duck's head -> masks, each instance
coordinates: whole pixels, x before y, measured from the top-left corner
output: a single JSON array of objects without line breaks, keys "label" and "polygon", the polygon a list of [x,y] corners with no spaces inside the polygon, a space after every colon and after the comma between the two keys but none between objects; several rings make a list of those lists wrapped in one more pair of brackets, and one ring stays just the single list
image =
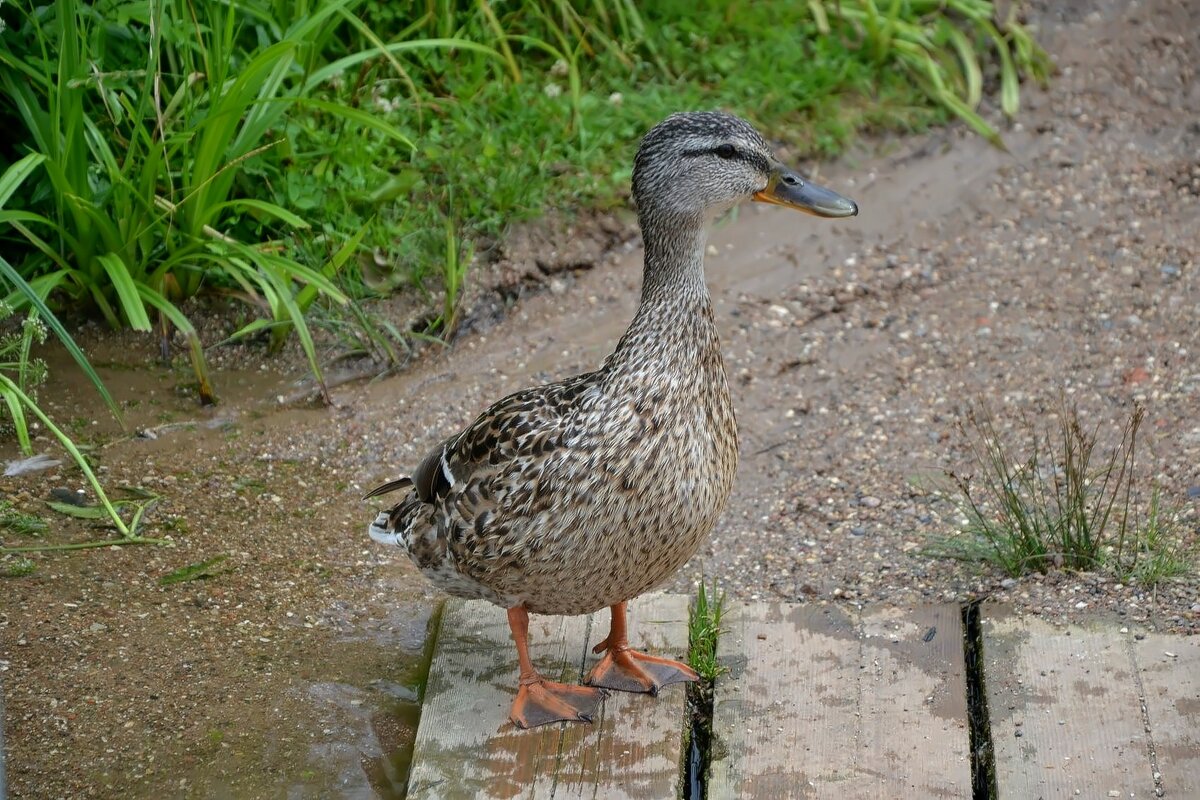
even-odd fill
[{"label": "duck's head", "polygon": [[645,134],[636,156],[633,177],[633,194],[643,219],[697,220],[708,221],[746,199],[785,206],[821,217],[839,218],[857,215],[858,207],[852,200],[810,182],[781,163],[761,135],[743,119],[723,112],[688,112],[673,114]]}]

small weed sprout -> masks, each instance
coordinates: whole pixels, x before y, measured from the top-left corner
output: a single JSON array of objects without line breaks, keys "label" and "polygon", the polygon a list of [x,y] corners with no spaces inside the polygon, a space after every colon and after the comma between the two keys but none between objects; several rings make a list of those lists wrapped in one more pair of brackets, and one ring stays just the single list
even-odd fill
[{"label": "small weed sprout", "polygon": [[1158,487],[1153,488],[1143,522],[1140,513],[1134,466],[1138,433],[1146,415],[1143,407],[1136,407],[1122,429],[1119,443],[1104,457],[1097,453],[1099,426],[1084,428],[1076,408],[1062,404],[1059,410],[1057,430],[1044,433],[1025,423],[1031,439],[1027,453],[1018,457],[1002,439],[992,416],[982,405],[970,410],[960,429],[969,442],[978,475],[948,474],[953,489],[948,494],[965,523],[960,535],[937,538],[925,552],[935,556],[992,563],[1011,577],[1058,568],[1086,571],[1107,569],[1121,579],[1152,584],[1193,570],[1197,546],[1190,544],[1180,515],[1164,508]]}]

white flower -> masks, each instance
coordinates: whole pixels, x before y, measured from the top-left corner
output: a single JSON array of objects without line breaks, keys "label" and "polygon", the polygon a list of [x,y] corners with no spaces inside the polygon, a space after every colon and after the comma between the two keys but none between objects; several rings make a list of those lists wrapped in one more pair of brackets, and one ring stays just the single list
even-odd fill
[{"label": "white flower", "polygon": [[567,75],[569,70],[567,64],[563,59],[558,59],[550,69],[550,75],[557,77],[562,77]]},{"label": "white flower", "polygon": [[623,102],[623,97],[622,93],[618,92],[613,92],[608,99],[609,103],[615,106],[620,106]]},{"label": "white flower", "polygon": [[550,83],[545,85],[544,92],[548,97],[553,98],[559,97],[562,93],[562,87],[555,83]]}]

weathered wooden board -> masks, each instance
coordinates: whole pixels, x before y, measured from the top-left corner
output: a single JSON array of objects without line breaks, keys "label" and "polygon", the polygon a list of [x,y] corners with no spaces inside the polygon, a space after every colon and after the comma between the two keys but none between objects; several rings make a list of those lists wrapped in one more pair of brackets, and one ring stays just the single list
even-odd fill
[{"label": "weathered wooden board", "polygon": [[1010,617],[1005,609],[985,606],[982,611],[984,678],[1000,799],[1095,797],[1149,798],[1156,794],[1130,641],[1133,637],[1108,626],[1056,628],[1035,617]]},{"label": "weathered wooden board", "polygon": [[717,681],[714,705],[714,742],[708,791],[711,798],[916,798],[971,797],[971,775],[960,608],[950,605],[872,610],[859,615],[834,606],[761,604],[736,605],[730,609],[726,634],[720,640],[719,655],[732,671]]},{"label": "weathered wooden board", "polygon": [[1176,798],[1200,798],[1200,636],[1183,637],[1148,634],[1144,639],[1133,643],[1134,654],[1142,685],[1157,767],[1165,797]]},{"label": "weathered wooden board", "polygon": [[[683,686],[670,686],[657,697],[613,692],[594,724],[557,724],[522,732],[507,719],[518,678],[516,655],[503,610],[485,603],[449,601],[444,612],[423,704],[409,780],[408,798],[667,798],[677,796],[686,718],[686,695]],[[578,682],[598,659],[589,648],[608,633],[608,612],[601,612],[590,618],[530,617],[530,654],[536,666],[551,679]],[[629,606],[630,643],[653,654],[687,657],[687,597],[657,594],[633,601]]]}]

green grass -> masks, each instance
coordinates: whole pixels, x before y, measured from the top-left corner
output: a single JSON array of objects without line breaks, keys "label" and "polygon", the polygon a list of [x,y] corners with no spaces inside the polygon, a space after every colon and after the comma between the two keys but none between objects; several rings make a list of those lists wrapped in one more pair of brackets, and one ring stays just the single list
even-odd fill
[{"label": "green grass", "polygon": [[[496,25],[507,34],[522,80],[493,59],[423,52],[413,75],[438,75],[436,84],[418,83],[415,95],[432,109],[405,170],[364,182],[402,188],[414,202],[379,209],[382,232],[401,231],[399,238],[374,242],[395,268],[375,275],[375,286],[386,287],[427,279],[449,261],[440,233],[448,216],[458,220],[463,238],[491,240],[512,223],[533,218],[551,209],[612,206],[624,202],[634,149],[642,133],[667,114],[680,109],[722,107],[744,115],[790,146],[794,157],[836,155],[863,129],[917,130],[958,113],[991,138],[997,135],[977,117],[990,58],[1012,66],[996,72],[1005,97],[1011,97],[1021,74],[1044,78],[1050,65],[1036,48],[1024,53],[1029,34],[1013,19],[996,29],[988,3],[892,3],[875,29],[864,28],[863,18],[873,3],[792,4],[664,2],[642,12],[627,28],[643,33],[627,40],[595,23],[572,28],[541,10],[566,3],[508,3],[494,24],[462,12],[452,22],[459,37],[487,40]],[[394,81],[382,84],[403,99],[406,88]],[[403,105],[386,113],[412,115]]]},{"label": "green grass", "polygon": [[32,574],[36,571],[37,567],[36,563],[30,559],[24,557],[21,557],[10,560],[0,562],[0,576],[7,578],[15,578],[24,577]]},{"label": "green grass", "polygon": [[1200,542],[1195,539],[1188,540],[1177,509],[1164,508],[1160,491],[1156,486],[1152,492],[1145,521],[1139,526],[1132,556],[1120,566],[1119,574],[1124,579],[1134,579],[1145,585],[1153,586],[1166,579],[1186,576],[1194,573],[1200,560]]},{"label": "green grass", "polygon": [[[353,0],[322,2],[278,25],[265,6],[230,7],[218,2],[84,5],[65,0],[52,6],[21,10],[16,26],[0,40],[0,76],[6,121],[25,133],[20,161],[38,178],[24,207],[0,212],[0,220],[25,240],[19,271],[42,299],[54,294],[96,309],[110,324],[147,332],[172,326],[186,335],[202,401],[215,401],[200,341],[179,303],[207,286],[229,287],[264,308],[265,317],[238,333],[245,335],[272,327],[272,345],[279,346],[282,333],[294,328],[326,397],[313,341],[303,314],[318,295],[338,304],[347,299],[332,280],[357,249],[358,239],[352,231],[314,235],[307,242],[308,263],[302,263],[288,240],[314,228],[306,219],[250,189],[253,162],[280,164],[287,158],[286,115],[296,108],[357,124],[360,136],[381,136],[411,147],[408,137],[374,115],[312,96],[310,57],[353,8]],[[8,302],[23,303],[28,297],[14,292]]]},{"label": "green grass", "polygon": [[865,130],[914,130],[957,116],[994,141],[999,138],[977,110],[993,87],[1005,114],[1016,114],[1021,79],[1044,80],[1050,67],[1010,4],[1003,20],[985,0],[827,0],[785,4],[668,0],[641,8],[631,0],[436,0],[384,3],[379,0],[246,0],[149,0],[145,3],[65,1],[47,5],[5,4],[0,49],[0,120],[13,134],[0,150],[0,265],[11,284],[11,304],[33,304],[52,327],[50,307],[90,309],[113,325],[163,335],[171,326],[183,332],[202,400],[215,400],[202,345],[180,304],[193,294],[214,289],[245,300],[258,313],[233,337],[260,337],[273,349],[294,332],[326,397],[310,320],[326,320],[366,351],[394,362],[406,354],[408,331],[389,330],[353,301],[408,285],[429,295],[430,333],[451,334],[473,254],[492,246],[510,225],[556,210],[623,204],[636,141],[654,122],[679,109],[720,107],[742,114],[788,145],[793,157],[834,155]]},{"label": "green grass", "polygon": [[228,554],[220,554],[203,561],[190,564],[175,570],[161,577],[158,582],[160,586],[165,586],[197,580],[204,580],[212,578],[220,574],[223,570],[213,569],[218,565],[228,559]]},{"label": "green grass", "polygon": [[721,624],[725,601],[725,592],[717,592],[715,580],[710,593],[702,581],[699,586],[697,596],[689,611],[689,664],[697,672],[704,683],[710,686],[725,669],[718,661],[717,656],[718,641],[722,631]]},{"label": "green grass", "polygon": [[1010,576],[1061,569],[1085,571],[1107,570],[1124,580],[1134,579],[1149,584],[1195,571],[1198,551],[1194,532],[1189,532],[1180,515],[1164,507],[1159,489],[1153,486],[1144,509],[1138,501],[1145,496],[1135,471],[1136,441],[1146,412],[1139,405],[1121,429],[1118,443],[1105,453],[1099,452],[1100,426],[1086,427],[1075,408],[1061,403],[1055,425],[1047,430],[1025,421],[1019,434],[1025,443],[1003,439],[991,414],[981,405],[971,411],[961,427],[971,451],[975,475],[949,473],[951,500],[966,523],[957,535],[937,538],[926,551],[936,556],[991,563]]},{"label": "green grass", "polygon": [[39,538],[47,532],[48,526],[44,519],[36,515],[18,509],[9,501],[0,501],[0,527],[19,535],[34,538]]}]

